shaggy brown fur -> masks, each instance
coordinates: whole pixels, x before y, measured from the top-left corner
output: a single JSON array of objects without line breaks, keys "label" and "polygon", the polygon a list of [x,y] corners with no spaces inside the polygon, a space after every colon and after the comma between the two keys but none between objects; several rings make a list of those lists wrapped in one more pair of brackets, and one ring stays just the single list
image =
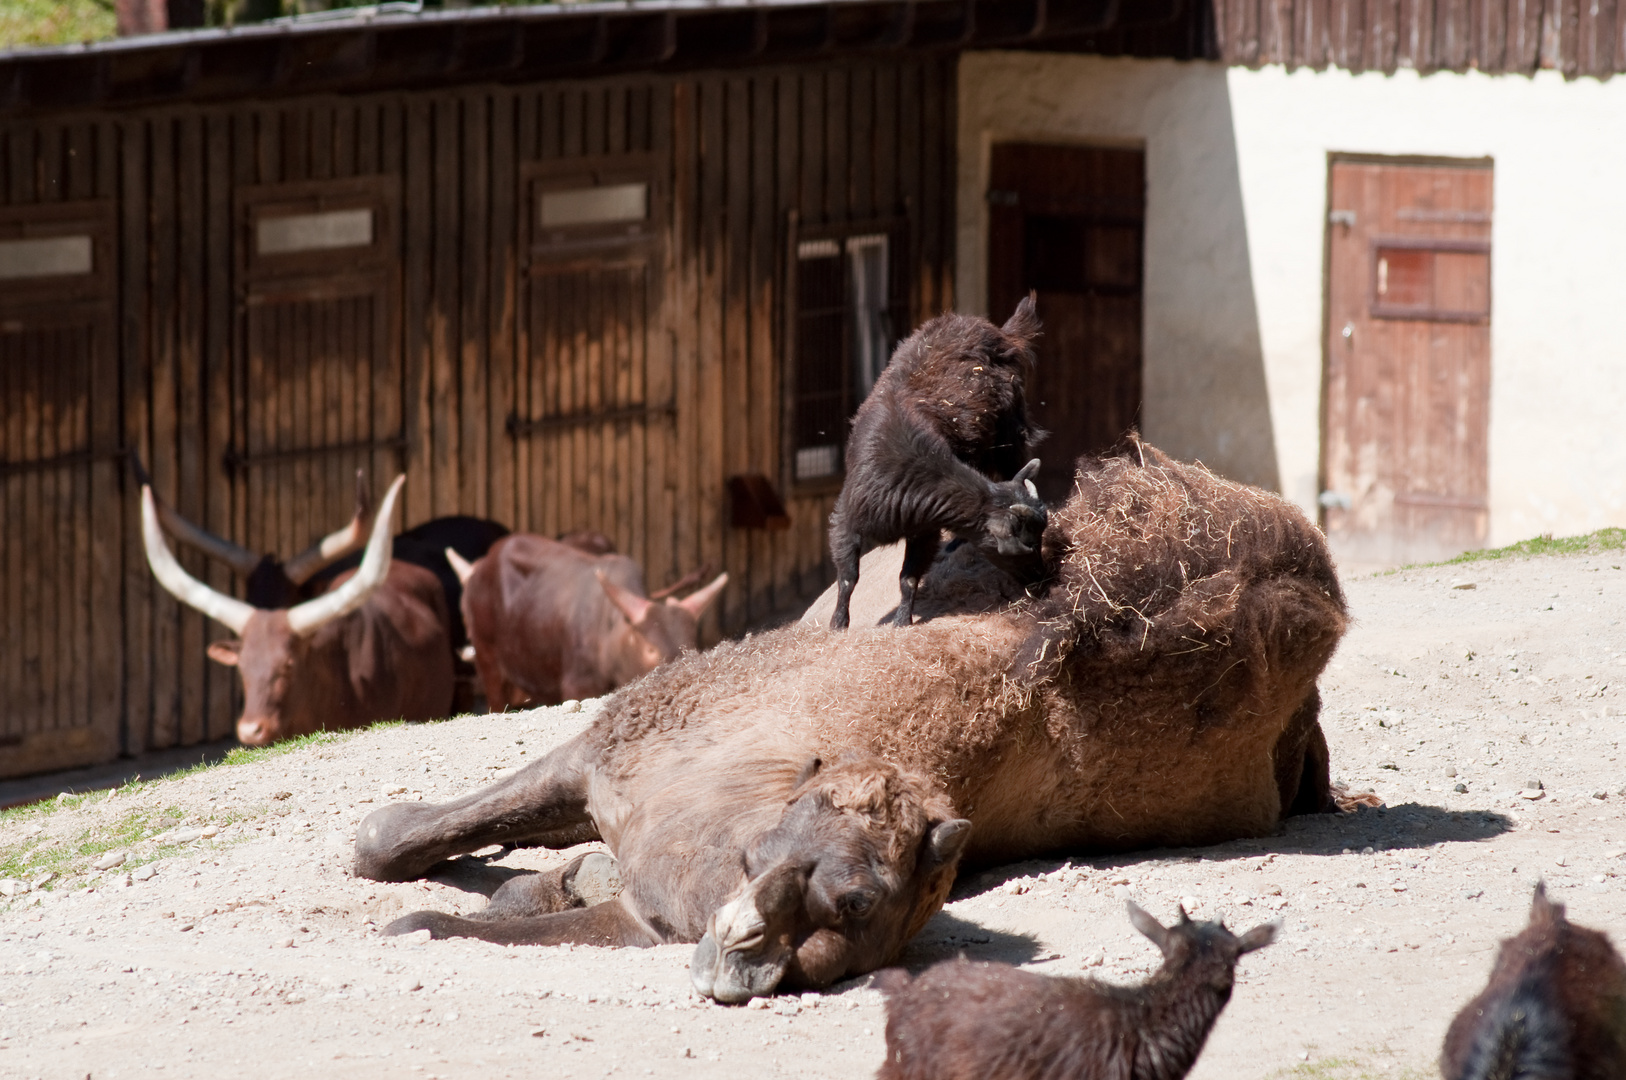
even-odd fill
[{"label": "shaggy brown fur", "polygon": [[[874,919],[841,926],[842,960],[782,969],[816,986],[810,971],[856,973],[880,965],[942,900],[953,865],[918,853],[946,849],[954,817],[974,826],[951,850],[983,865],[1045,854],[1207,844],[1273,832],[1290,808],[1327,805],[1324,746],[1316,721],[1315,682],[1345,626],[1343,603],[1320,535],[1293,508],[1265,492],[1237,487],[1145,448],[1147,465],[1128,457],[1094,470],[1062,513],[1065,522],[1086,521],[1090,505],[1117,506],[1159,491],[1168,497],[1145,526],[1069,527],[1053,550],[1062,587],[1094,573],[1106,598],[1063,606],[1046,599],[983,614],[939,617],[909,630],[786,628],[683,657],[615,693],[589,730],[508,780],[446,807],[402,803],[365,819],[357,846],[357,873],[386,881],[415,877],[439,859],[494,842],[559,846],[601,836],[622,862],[626,924],[662,927],[656,937],[626,933],[624,943],[693,940],[708,910],[707,935],[747,941],[761,921],[740,915],[741,898],[822,889],[820,874],[867,864],[884,868],[872,891],[888,900],[885,932],[869,932]],[[855,793],[885,777],[887,800],[912,807],[905,818],[878,823],[803,793],[798,772],[811,757],[837,763]],[[427,913],[402,923],[446,933],[513,933]],[[779,836],[777,862],[736,869],[770,835]],[[782,838],[794,833],[808,851],[848,853],[829,868]],[[585,940],[560,923],[524,940]],[[1132,605],[1146,624],[1137,639],[1117,621]],[[812,882],[781,881],[799,865],[816,865]],[[716,945],[703,945],[694,969],[715,967]],[[1159,522],[1190,544],[1157,542]],[[1134,546],[1140,563],[1119,563],[1118,544]],[[756,994],[773,984],[754,976],[737,984]],[[1304,767],[1320,747],[1319,769]]]},{"label": "shaggy brown fur", "polygon": [[1626,965],[1603,933],[1567,922],[1563,905],[1548,900],[1543,884],[1537,884],[1527,927],[1521,933],[1502,942],[1488,986],[1453,1019],[1442,1048],[1441,1071],[1446,1080],[1619,1080],[1626,1075]]},{"label": "shaggy brown fur", "polygon": [[1266,923],[1237,938],[1220,923],[1193,923],[1181,909],[1179,922],[1167,929],[1131,902],[1130,920],[1163,951],[1164,966],[1139,987],[1120,987],[1087,979],[1046,977],[1002,964],[953,961],[936,965],[912,981],[905,971],[884,972],[880,983],[888,998],[887,1055],[877,1080],[1176,1080],[1187,1075],[1231,993],[1239,956],[1271,943],[1276,927]]}]

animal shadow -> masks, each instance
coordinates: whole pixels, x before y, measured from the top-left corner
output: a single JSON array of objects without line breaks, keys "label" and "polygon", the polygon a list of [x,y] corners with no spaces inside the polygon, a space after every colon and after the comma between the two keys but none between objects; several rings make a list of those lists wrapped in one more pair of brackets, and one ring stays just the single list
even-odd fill
[{"label": "animal shadow", "polygon": [[509,853],[506,849],[486,856],[464,855],[436,864],[426,875],[428,879],[468,893],[477,893],[489,898],[500,886],[517,877],[535,874],[535,870],[494,865]]},{"label": "animal shadow", "polygon": [[941,910],[904,949],[895,964],[917,974],[936,963],[962,955],[975,961],[994,961],[1018,965],[1034,960],[1039,952],[1038,938],[1033,935],[991,929]]}]

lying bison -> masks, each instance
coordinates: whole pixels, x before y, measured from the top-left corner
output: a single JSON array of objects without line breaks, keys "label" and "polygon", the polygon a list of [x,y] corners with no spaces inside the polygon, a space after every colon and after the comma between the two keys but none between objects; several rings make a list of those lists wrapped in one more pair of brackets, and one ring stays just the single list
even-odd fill
[{"label": "lying bison", "polygon": [[368,815],[358,830],[356,872],[377,880],[411,880],[444,858],[494,843],[556,847],[602,838],[617,857],[626,888],[614,901],[579,908],[570,868],[511,880],[471,917],[416,912],[387,928],[502,942],[637,945],[698,940],[690,977],[700,992],[731,1002],[786,986],[816,987],[887,964],[944,901],[960,858],[984,865],[1045,854],[1204,844],[1272,832],[1288,812],[1327,808],[1329,793],[1315,682],[1346,624],[1343,599],[1321,536],[1290,503],[1134,445],[1128,454],[1081,465],[1073,498],[1053,516],[1045,539],[1054,582],[1046,595],[989,613],[939,617],[906,629],[785,628],[680,659],[614,694],[589,729],[510,778],[449,805],[397,804]]}]

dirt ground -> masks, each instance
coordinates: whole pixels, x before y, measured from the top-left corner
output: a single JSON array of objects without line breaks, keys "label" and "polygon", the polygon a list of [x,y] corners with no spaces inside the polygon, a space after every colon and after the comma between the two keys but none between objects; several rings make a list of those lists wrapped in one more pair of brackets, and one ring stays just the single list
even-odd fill
[{"label": "dirt ground", "polygon": [[[105,795],[74,798],[0,817],[0,875],[29,882],[54,865],[58,878],[0,901],[0,1077],[581,1077],[620,1074],[671,1077],[870,1077],[883,1057],[882,1000],[865,978],[818,993],[723,1007],[697,999],[687,987],[688,945],[646,950],[528,948],[381,938],[376,929],[408,909],[474,909],[484,900],[437,881],[383,886],[349,876],[351,841],[359,818],[391,798],[448,799],[525,763],[580,729],[593,712],[558,709],[371,730]],[[1169,920],[1178,901],[1238,928],[1281,919],[1278,943],[1243,960],[1238,987],[1192,1076],[1199,1079],[1429,1077],[1449,1018],[1483,983],[1497,940],[1523,925],[1533,883],[1541,877],[1575,920],[1626,938],[1626,765],[1620,761],[1626,637],[1619,624],[1626,588],[1621,551],[1415,570],[1346,582],[1356,622],[1323,681],[1325,724],[1338,777],[1382,796],[1386,809],[1293,820],[1279,836],[1200,849],[1025,863],[969,878],[904,957],[915,968],[957,953],[1027,965],[1036,971],[1134,982],[1152,968],[1156,951],[1125,920],[1125,896]],[[504,865],[555,866],[575,852],[511,854]]]}]

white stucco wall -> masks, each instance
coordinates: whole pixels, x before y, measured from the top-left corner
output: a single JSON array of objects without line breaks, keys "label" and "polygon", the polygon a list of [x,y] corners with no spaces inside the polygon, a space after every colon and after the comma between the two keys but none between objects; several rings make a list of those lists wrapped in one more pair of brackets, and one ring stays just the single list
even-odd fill
[{"label": "white stucco wall", "polygon": [[[986,295],[986,177],[990,145],[1005,140],[1140,143],[1147,153],[1144,428],[1151,441],[1247,480],[1272,483],[1312,511],[1320,451],[1324,223],[1329,152],[1493,158],[1495,173],[1490,450],[1491,544],[1501,544],[1547,531],[1563,535],[1626,522],[1626,78],[1568,82],[1548,71],[1535,76],[1431,75],[1228,69],[1213,64],[985,52],[964,57],[960,71],[958,290],[962,305],[979,311]],[[1253,372],[1261,369],[1266,408],[1253,404]]]}]

